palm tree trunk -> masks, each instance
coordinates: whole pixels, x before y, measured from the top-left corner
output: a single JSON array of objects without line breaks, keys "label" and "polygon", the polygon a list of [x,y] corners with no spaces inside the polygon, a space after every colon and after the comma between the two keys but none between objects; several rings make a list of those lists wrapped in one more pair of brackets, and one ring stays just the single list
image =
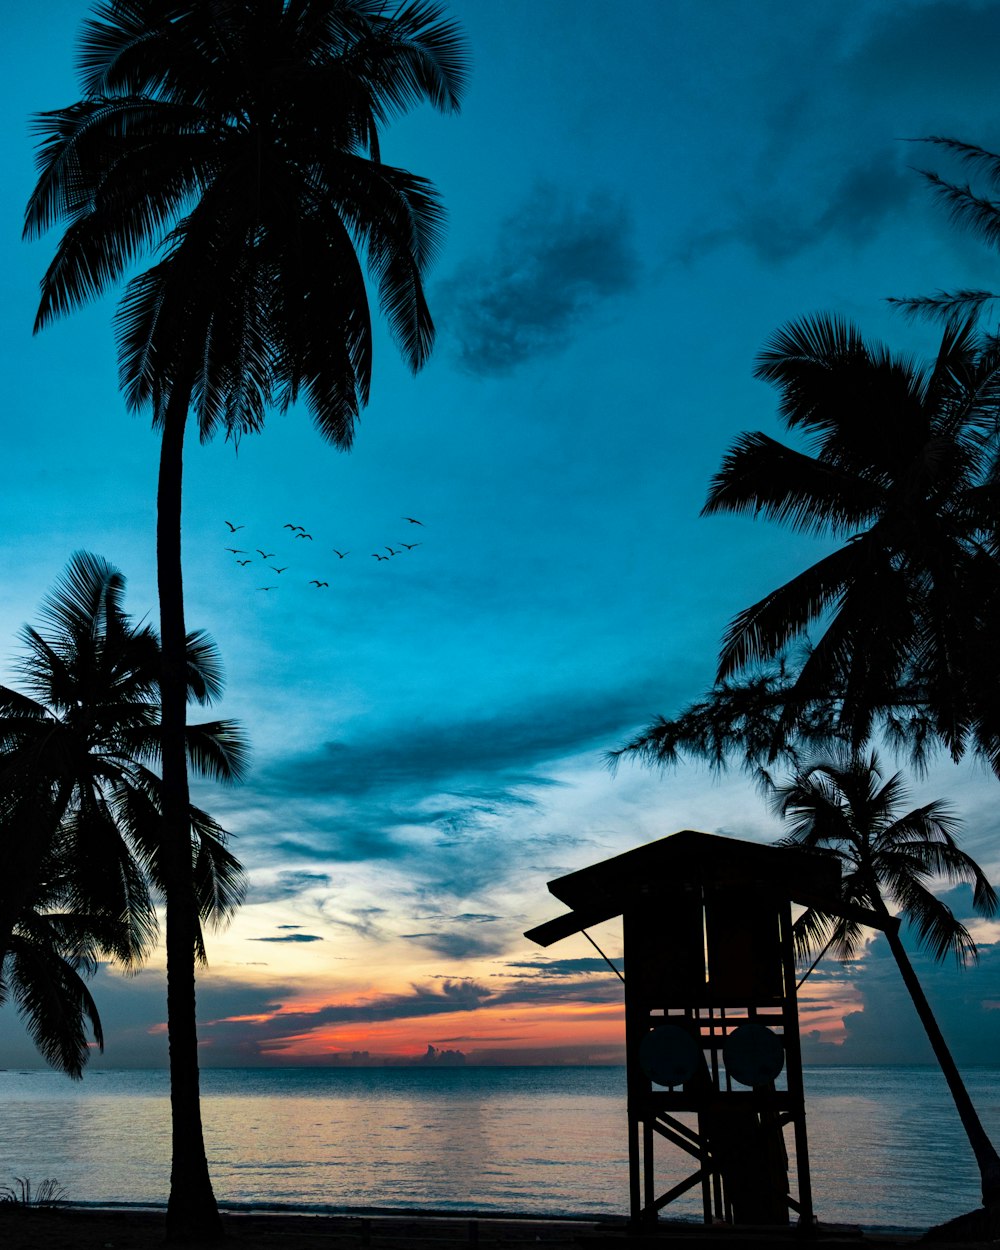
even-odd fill
[{"label": "palm tree trunk", "polygon": [[977,1162],[981,1176],[983,1206],[990,1208],[1000,1207],[1000,1157],[984,1129],[899,936],[898,927],[894,924],[888,924],[884,931],[903,979],[945,1078]]},{"label": "palm tree trunk", "polygon": [[187,687],[186,647],[181,556],[181,512],[184,436],[188,407],[186,387],[175,388],[164,413],[157,501],[157,566],[162,658],[161,697],[163,856],[166,902],[167,1005],[172,1136],[171,1180],[167,1212],[167,1241],[184,1243],[222,1239],[223,1231],[207,1165],[201,1117],[196,1022],[195,975],[196,906],[193,885],[188,781],[185,736]]}]

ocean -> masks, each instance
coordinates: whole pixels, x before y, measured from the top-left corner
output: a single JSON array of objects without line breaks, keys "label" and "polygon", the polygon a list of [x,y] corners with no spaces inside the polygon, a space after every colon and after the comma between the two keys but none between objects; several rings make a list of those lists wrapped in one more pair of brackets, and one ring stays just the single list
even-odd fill
[{"label": "ocean", "polygon": [[[219,1204],[233,1209],[341,1212],[366,1208],[529,1213],[556,1216],[627,1216],[628,1190],[624,1068],[480,1068],[210,1069],[203,1071],[203,1111],[211,1170]],[[978,1174],[944,1082],[936,1068],[813,1068],[806,1071],[808,1129],[815,1205],[819,1219],[877,1229],[924,1228],[979,1205]],[[90,1071],[79,1084],[49,1071],[0,1071],[0,1186],[20,1177],[57,1180],[72,1203],[163,1205],[169,1173],[168,1079],[164,1071]],[[1000,1069],[972,1069],[965,1073],[971,1096],[993,1141],[1000,1142]],[[687,1162],[665,1148],[660,1153],[660,1190],[689,1172]],[[673,1217],[700,1219],[700,1200],[692,1195],[667,1209]]]}]

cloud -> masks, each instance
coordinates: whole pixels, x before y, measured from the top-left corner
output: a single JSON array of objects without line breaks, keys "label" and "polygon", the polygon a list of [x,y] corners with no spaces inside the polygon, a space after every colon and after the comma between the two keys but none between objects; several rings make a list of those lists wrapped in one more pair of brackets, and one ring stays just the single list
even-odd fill
[{"label": "cloud", "polygon": [[887,222],[905,211],[909,203],[924,191],[914,173],[903,166],[900,152],[887,146],[848,166],[833,182],[815,188],[808,201],[775,196],[766,199],[743,197],[737,217],[727,224],[694,235],[683,246],[683,257],[688,262],[734,242],[748,247],[765,265],[785,262],[812,248],[828,248],[832,239],[857,247],[870,242]]},{"label": "cloud", "polygon": [[938,108],[942,97],[953,93],[980,101],[982,89],[992,93],[996,74],[996,49],[1000,39],[1000,12],[996,5],[975,0],[943,0],[908,7],[904,21],[894,6],[881,11],[877,5],[868,35],[850,58],[847,68],[856,90],[869,97],[874,90],[894,97],[903,92],[913,92],[922,100],[928,96],[928,83],[935,85],[931,98]]},{"label": "cloud", "polygon": [[[598,973],[607,976],[608,966],[604,960],[598,957],[573,958],[514,962],[505,963],[505,968],[530,970],[540,976],[560,978]],[[614,959],[610,962],[620,969],[623,965],[623,959]]]},{"label": "cloud", "polygon": [[[228,1018],[207,1007],[201,1034],[212,1063],[221,1064],[235,1058],[252,1062],[294,1046],[300,1051],[303,1038],[321,1029],[341,1025],[367,1025],[431,1019],[437,1016],[472,1015],[486,1008],[512,1008],[550,1004],[563,1007],[574,1002],[592,1005],[621,1004],[621,985],[617,978],[582,975],[578,979],[533,977],[515,979],[497,990],[471,978],[441,978],[435,985],[413,984],[408,992],[372,996],[352,1003],[332,1002],[302,1011],[275,1001],[276,993],[269,994],[265,1005],[261,991],[235,1000],[236,1011]],[[329,1043],[324,1041],[324,1063],[329,1055]],[[459,1040],[451,1037],[436,1040],[444,1043]]]},{"label": "cloud", "polygon": [[[398,796],[400,804],[415,792],[425,796],[443,790],[465,794],[484,807],[511,803],[515,786],[552,785],[544,765],[587,749],[601,750],[650,714],[648,683],[637,682],[634,689],[590,692],[547,693],[544,699],[484,714],[436,722],[428,718],[415,723],[393,724],[376,734],[334,741],[261,772],[254,782],[271,797],[305,796],[318,800],[382,795],[384,810],[391,810],[390,796]],[[353,825],[344,831],[343,857],[368,858],[373,848],[383,850],[378,831],[367,830],[371,846],[361,846],[361,828]],[[434,824],[450,812],[444,808],[407,806],[397,813],[418,824]],[[283,849],[310,854],[309,841],[300,838]]]},{"label": "cloud", "polygon": [[466,1057],[461,1050],[439,1049],[428,1043],[426,1052],[417,1058],[410,1061],[414,1066],[463,1066],[466,1062]]},{"label": "cloud", "polygon": [[321,936],[310,934],[296,933],[279,936],[261,937],[251,938],[247,940],[260,942],[279,943],[310,943],[324,940]]},{"label": "cloud", "polygon": [[[933,1053],[884,935],[879,934],[869,946],[865,956],[847,969],[852,989],[860,998],[861,1009],[843,1015],[846,1038],[841,1044],[824,1043],[813,1037],[804,1041],[806,1061],[848,1064],[916,1064],[935,1063]],[[961,969],[952,960],[937,964],[928,953],[917,950],[912,933],[904,930],[904,944],[943,1035],[958,1064],[992,1064],[1000,1050],[1000,1010],[997,1006],[997,987],[1000,983],[1000,944],[980,944],[980,962]],[[968,887],[958,887],[944,896],[959,916],[967,914],[960,904],[969,897]]]},{"label": "cloud", "polygon": [[[257,867],[252,876],[250,902],[284,901],[307,894],[330,918],[353,927],[360,919],[342,907],[344,866],[379,862],[394,879],[394,898],[413,901],[410,933],[439,927],[413,923],[421,914],[464,927],[510,916],[492,903],[489,894],[536,862],[548,861],[562,834],[549,834],[543,846],[524,817],[542,807],[545,793],[564,785],[565,763],[592,754],[592,767],[602,772],[604,747],[620,739],[650,711],[648,683],[636,682],[632,688],[576,694],[565,693],[482,714],[395,723],[282,758],[254,775],[257,802],[241,829],[244,844],[252,844]],[[502,946],[471,934],[462,942],[469,952],[496,953]],[[444,953],[459,951],[457,940],[452,936],[434,947]],[[357,931],[376,936],[366,916]]]},{"label": "cloud", "polygon": [[325,873],[289,870],[279,872],[271,878],[262,878],[256,874],[252,877],[248,891],[248,903],[255,904],[282,901],[297,898],[305,891],[316,887],[329,885],[329,876]]},{"label": "cloud", "polygon": [[332,1003],[308,1011],[282,1010],[264,1020],[248,1022],[241,1020],[218,1020],[214,1026],[219,1031],[231,1026],[257,1041],[281,1039],[329,1025],[378,1022],[416,1019],[457,1012],[476,1011],[493,998],[490,990],[471,979],[445,979],[437,987],[413,986],[410,993],[375,996],[357,1003],[345,1004]]},{"label": "cloud", "polygon": [[494,936],[485,936],[466,930],[451,928],[444,931],[432,931],[420,933],[404,933],[399,935],[402,939],[413,941],[438,954],[451,959],[483,958],[501,953],[508,946],[508,936],[506,931]]},{"label": "cloud", "polygon": [[604,302],[634,288],[638,266],[632,238],[632,223],[624,202],[600,191],[574,202],[549,185],[538,185],[521,207],[502,224],[500,237],[491,255],[469,258],[437,291],[437,303],[446,310],[443,321],[450,329],[460,367],[477,376],[505,374],[534,357],[563,348],[571,340],[574,330]]}]

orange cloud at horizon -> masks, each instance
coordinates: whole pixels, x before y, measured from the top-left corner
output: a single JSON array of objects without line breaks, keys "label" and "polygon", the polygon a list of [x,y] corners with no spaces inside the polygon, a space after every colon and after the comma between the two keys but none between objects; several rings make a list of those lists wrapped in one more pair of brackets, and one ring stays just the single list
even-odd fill
[{"label": "orange cloud at horizon", "polygon": [[[434,1010],[426,1011],[427,995],[415,992],[411,1003],[407,995],[357,994],[335,1004],[315,992],[293,1002],[285,1002],[273,1012],[228,1017],[212,1023],[239,1030],[241,1036],[255,1045],[261,1058],[272,1062],[317,1063],[363,1061],[367,1056],[407,1062],[428,1054],[428,1050],[458,1052],[474,1063],[566,1062],[615,1063],[624,1062],[624,1006],[620,999],[608,1002],[576,1001],[570,996],[581,988],[567,985],[567,1002],[512,1002],[510,992],[496,1005],[485,996],[480,1004],[474,994],[452,1009],[447,992],[431,996]],[[805,984],[800,995],[800,1025],[803,1036],[836,1045],[845,1039],[844,1016],[862,1003],[850,979],[833,978]],[[337,1011],[352,1012],[349,1020],[328,1020]],[[212,1050],[211,1037],[206,1038],[206,1050]]]},{"label": "orange cloud at horizon", "polygon": [[[621,1048],[624,1044],[624,1012],[622,1004],[569,1003],[563,1006],[484,1007],[474,1011],[441,1012],[432,1016],[326,1025],[270,1039],[262,1048],[265,1054],[292,1059],[366,1051],[409,1059],[426,1053],[428,1045],[440,1049],[476,1050],[481,1046],[517,1050],[559,1049],[564,1047]],[[271,1020],[280,1023],[280,1011]]]}]

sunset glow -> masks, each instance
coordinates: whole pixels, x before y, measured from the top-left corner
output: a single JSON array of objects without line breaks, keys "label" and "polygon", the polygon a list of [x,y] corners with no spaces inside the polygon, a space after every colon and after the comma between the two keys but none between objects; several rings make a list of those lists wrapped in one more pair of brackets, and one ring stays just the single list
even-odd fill
[{"label": "sunset glow", "polygon": [[[728,621],[828,550],[814,534],[747,516],[701,515],[710,480],[741,430],[778,436],[776,392],[753,377],[754,357],[780,324],[816,311],[845,314],[919,361],[934,355],[940,330],[894,313],[886,296],[1000,285],[997,255],[954,230],[915,171],[931,157],[908,140],[947,129],[990,146],[1000,7],[969,3],[770,5],[643,0],[619,7],[561,0],[443,0],[473,50],[468,96],[457,115],[423,109],[386,125],[382,159],[435,182],[448,223],[426,290],[438,334],[428,364],[413,376],[376,311],[374,386],[349,455],[324,444],[300,406],[268,413],[261,433],[185,445],[183,553],[187,623],[216,640],[225,668],[225,696],[207,714],[241,721],[254,748],[245,784],[197,783],[193,798],[226,828],[247,875],[247,898],[227,929],[209,933],[197,993],[202,1061],[211,1066],[370,1062],[620,1064],[625,1046],[621,983],[581,933],[543,950],[522,935],[564,911],[547,882],[685,828],[768,844],[786,832],[749,775],[688,760],[660,771],[607,756],[660,715],[672,716],[711,686]],[[22,214],[35,179],[30,115],[77,99],[74,49],[85,0],[49,0],[43,10],[8,5],[1,84],[8,123],[3,241],[6,434],[0,468],[0,682],[21,688],[20,638],[75,550],[98,552],[124,573],[126,609],[156,624],[157,439],[146,412],[132,416],[118,387],[113,300],[102,300],[31,334],[39,289],[55,240],[21,242]],[[882,937],[849,967],[826,957],[802,989],[800,1021],[807,1063],[925,1062],[928,1054]],[[935,884],[980,945],[980,962],[963,970],[916,953],[918,971],[963,1062],[990,1062],[1000,1048],[1000,922],[975,919],[969,890]],[[102,966],[92,983],[108,1042],[91,1067],[161,1067],[166,1061],[163,945],[134,978]],[[914,805],[944,798],[962,818],[961,845],[1000,880],[1000,809],[994,777],[938,755],[919,777],[900,759]],[[0,1068],[42,1063],[11,1006],[0,1012]],[[621,924],[613,920],[591,930],[601,950],[621,967]]]}]

